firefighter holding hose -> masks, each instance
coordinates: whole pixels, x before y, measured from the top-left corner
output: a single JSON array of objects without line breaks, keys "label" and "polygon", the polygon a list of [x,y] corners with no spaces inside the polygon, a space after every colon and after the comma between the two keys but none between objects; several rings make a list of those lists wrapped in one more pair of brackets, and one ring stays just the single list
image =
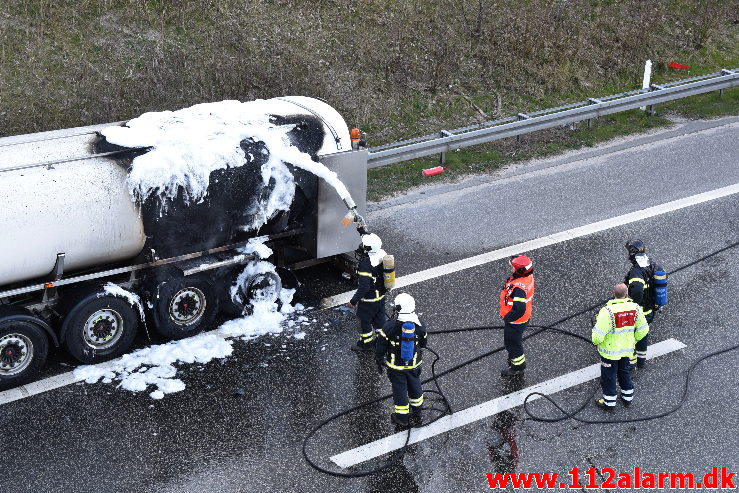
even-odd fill
[{"label": "firefighter holding hose", "polygon": [[356,307],[356,314],[360,322],[359,340],[349,348],[356,352],[374,352],[375,331],[382,329],[386,321],[385,300],[386,289],[383,274],[383,259],[387,254],[382,248],[382,242],[379,236],[373,233],[362,234],[360,247],[361,257],[357,268],[358,288],[347,306]]}]

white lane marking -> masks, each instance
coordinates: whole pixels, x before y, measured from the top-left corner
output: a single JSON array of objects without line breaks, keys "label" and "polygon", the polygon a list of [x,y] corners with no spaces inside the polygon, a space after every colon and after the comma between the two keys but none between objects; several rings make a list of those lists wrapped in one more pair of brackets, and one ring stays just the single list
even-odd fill
[{"label": "white lane marking", "polygon": [[[74,371],[71,371],[24,385],[8,390],[0,392],[0,406],[25,398],[76,383],[85,379],[75,376]],[[117,363],[122,360],[123,356],[113,360],[93,365],[94,367],[106,370],[115,368]],[[217,336],[225,339],[231,336],[213,330],[202,333],[213,333]]]},{"label": "white lane marking", "polygon": [[[75,376],[73,371],[72,371],[27,384],[16,388],[0,392],[0,406],[18,400],[38,394],[73,384],[85,380]],[[121,358],[93,365],[103,369],[113,368]]]},{"label": "white lane marking", "polygon": [[[396,278],[396,289],[501,259],[517,253],[522,253],[590,234],[694,205],[734,194],[739,192],[739,184],[736,184],[717,189],[609,219],[565,231],[486,253],[405,276]],[[78,381],[71,372],[45,379],[10,390],[0,392],[0,406],[16,400],[74,383]],[[346,303],[351,299],[354,291],[350,291],[321,300],[320,308],[328,308]]]},{"label": "white lane marking", "polygon": [[[565,389],[570,388],[596,378],[600,376],[600,362],[492,400],[477,405],[444,417],[427,426],[420,428],[412,429],[409,444],[416,443],[518,406],[522,405],[527,395],[534,392],[550,395]],[[344,469],[381,456],[402,448],[406,444],[407,431],[403,431],[330,457],[331,461]],[[648,351],[648,360],[669,353],[688,347],[683,343],[671,338],[649,346]],[[540,396],[532,396],[529,401],[537,400]]]},{"label": "white lane marking", "polygon": [[[516,254],[523,253],[627,224],[734,194],[739,192],[739,183],[651,207],[549,235],[447,264],[417,272],[406,276],[396,278],[395,289],[400,288],[478,266]],[[323,309],[344,304],[351,300],[355,290],[322,299],[319,307]]]}]

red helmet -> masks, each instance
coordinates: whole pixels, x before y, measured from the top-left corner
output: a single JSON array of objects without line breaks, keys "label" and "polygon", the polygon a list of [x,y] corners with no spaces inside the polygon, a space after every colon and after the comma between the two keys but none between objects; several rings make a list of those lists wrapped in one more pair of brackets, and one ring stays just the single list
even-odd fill
[{"label": "red helmet", "polygon": [[524,255],[519,255],[511,258],[510,264],[514,267],[516,274],[521,275],[525,275],[531,273],[533,270],[533,264],[532,260],[528,257]]}]

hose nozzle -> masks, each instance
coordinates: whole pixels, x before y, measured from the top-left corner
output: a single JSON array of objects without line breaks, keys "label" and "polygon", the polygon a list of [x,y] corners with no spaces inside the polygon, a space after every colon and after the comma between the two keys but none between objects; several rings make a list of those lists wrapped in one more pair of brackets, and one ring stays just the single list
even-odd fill
[{"label": "hose nozzle", "polygon": [[358,223],[358,227],[364,227],[365,223],[363,217],[357,212],[356,207],[350,209],[347,213],[342,219],[342,225],[346,227],[353,222]]},{"label": "hose nozzle", "polygon": [[342,225],[346,227],[353,222],[361,223],[359,224],[364,227],[364,220],[362,216],[357,212],[357,207],[351,196],[348,196],[342,199],[348,210],[348,211],[342,220]]},{"label": "hose nozzle", "polygon": [[348,226],[355,220],[355,216],[351,210],[342,218],[341,222],[344,227]]}]

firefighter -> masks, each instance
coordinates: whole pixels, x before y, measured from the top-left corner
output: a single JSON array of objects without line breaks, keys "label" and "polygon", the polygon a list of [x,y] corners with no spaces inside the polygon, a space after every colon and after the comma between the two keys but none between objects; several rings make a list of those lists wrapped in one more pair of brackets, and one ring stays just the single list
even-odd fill
[{"label": "firefighter", "polygon": [[408,426],[412,415],[419,420],[424,398],[420,378],[422,359],[422,350],[427,344],[427,332],[415,312],[415,299],[407,293],[401,293],[394,300],[394,318],[388,321],[378,333],[375,354],[378,371],[381,375],[385,367],[392,386],[394,411],[391,415],[391,422],[401,426]]},{"label": "firefighter", "polygon": [[[646,254],[645,244],[639,238],[627,242],[625,246],[632,266],[625,278],[625,283],[628,287],[629,297],[641,307],[648,324],[652,323],[656,309],[653,285],[653,277],[655,265]],[[636,343],[635,351],[630,360],[631,369],[645,367],[647,354],[648,336],[646,336]]]},{"label": "firefighter", "polygon": [[385,308],[385,296],[386,290],[383,279],[383,269],[382,260],[386,253],[382,248],[381,239],[375,233],[363,234],[361,238],[360,251],[361,257],[357,268],[358,282],[358,288],[348,305],[356,309],[356,313],[360,323],[359,340],[349,348],[356,352],[370,352],[374,351],[375,331],[383,327],[387,318]]},{"label": "firefighter", "polygon": [[501,371],[501,376],[506,377],[522,374],[526,367],[526,360],[523,347],[522,337],[530,319],[532,311],[532,302],[535,289],[534,285],[533,266],[532,260],[528,257],[523,255],[512,256],[510,262],[512,275],[506,281],[500,295],[500,315],[503,319],[505,325],[504,330],[504,344],[508,354],[508,366]]},{"label": "firefighter", "polygon": [[630,369],[630,359],[633,354],[635,344],[644,339],[649,331],[648,323],[641,307],[636,303],[627,297],[629,293],[626,284],[617,284],[614,288],[614,296],[597,314],[596,321],[591,334],[591,341],[597,346],[601,359],[601,384],[603,397],[595,402],[596,406],[611,412],[615,409],[616,401],[616,381],[621,389],[620,398],[626,407],[630,406],[634,395],[634,389]]}]

